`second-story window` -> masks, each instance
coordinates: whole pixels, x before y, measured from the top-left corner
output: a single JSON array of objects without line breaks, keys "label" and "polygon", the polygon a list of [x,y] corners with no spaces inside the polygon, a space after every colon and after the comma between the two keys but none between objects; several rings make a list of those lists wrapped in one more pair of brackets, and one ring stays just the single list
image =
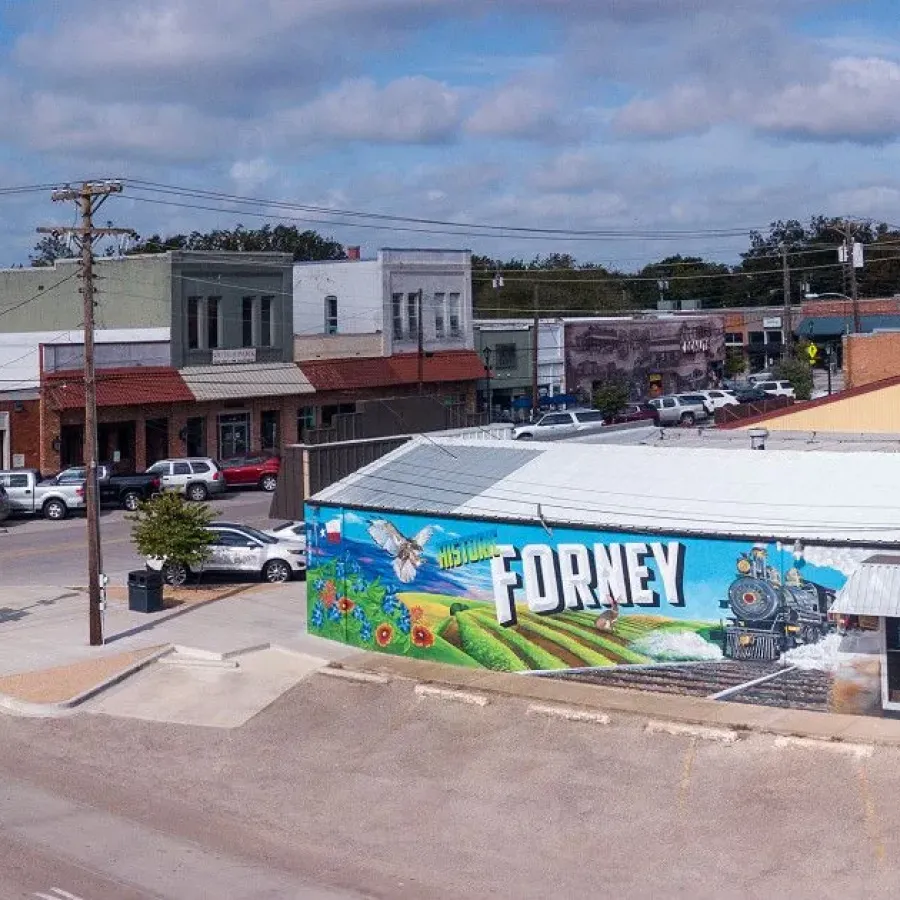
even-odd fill
[{"label": "second-story window", "polygon": [[446,315],[445,304],[446,296],[443,292],[434,294],[434,316],[435,338],[441,340],[445,338],[446,334]]},{"label": "second-story window", "polygon": [[274,297],[270,296],[264,296],[260,298],[260,338],[259,343],[261,347],[272,347],[276,344],[274,329],[273,309]]},{"label": "second-story window", "polygon": [[201,298],[196,296],[190,296],[187,301],[187,337],[189,349],[199,349],[200,345],[200,326],[199,322],[200,314],[200,306]]},{"label": "second-story window", "polygon": [[242,347],[249,348],[255,346],[254,335],[254,312],[255,298],[251,297],[244,297],[242,300]]},{"label": "second-story window", "polygon": [[418,317],[419,303],[419,292],[414,292],[407,295],[407,308],[408,336],[415,339],[418,335],[419,325]]},{"label": "second-story window", "polygon": [[515,369],[517,362],[517,349],[516,344],[512,343],[506,343],[495,345],[495,362],[494,364],[496,369]]},{"label": "second-story window", "polygon": [[448,293],[448,317],[449,333],[451,337],[460,337],[462,332],[461,327],[460,299],[460,293]]},{"label": "second-story window", "polygon": [[325,297],[325,333],[330,335],[338,333],[338,298],[334,295],[329,295]]},{"label": "second-story window", "polygon": [[215,349],[220,347],[220,326],[221,298],[217,297],[207,297],[206,302],[207,349]]},{"label": "second-story window", "polygon": [[403,293],[394,293],[392,296],[392,310],[393,338],[396,340],[402,340],[404,336]]}]

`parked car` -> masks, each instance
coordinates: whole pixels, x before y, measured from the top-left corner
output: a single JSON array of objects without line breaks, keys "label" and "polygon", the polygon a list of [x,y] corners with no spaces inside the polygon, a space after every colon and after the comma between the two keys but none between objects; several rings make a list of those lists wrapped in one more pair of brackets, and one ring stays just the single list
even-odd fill
[{"label": "parked car", "polygon": [[216,522],[206,526],[213,536],[209,557],[203,564],[187,567],[180,562],[151,557],[146,559],[146,565],[150,570],[160,571],[166,584],[178,586],[184,583],[190,575],[198,575],[202,573],[255,573],[268,583],[283,583],[306,571],[306,547],[298,541],[281,540],[252,527],[226,522]]},{"label": "parked car", "polygon": [[770,380],[756,382],[755,387],[770,396],[781,396],[795,399],[795,390],[790,382],[782,380]]},{"label": "parked car", "polygon": [[84,481],[67,484],[58,484],[52,479],[43,479],[40,472],[34,469],[0,470],[0,484],[5,489],[9,503],[11,515],[41,515],[52,520],[63,520],[71,511],[85,508]]},{"label": "parked car", "polygon": [[678,398],[683,400],[688,403],[699,403],[706,412],[708,416],[712,416],[714,413],[714,407],[711,401],[702,394],[698,392],[687,394],[682,394],[674,395]]},{"label": "parked car", "polygon": [[747,387],[735,391],[735,397],[739,404],[764,401],[770,398],[768,394],[756,387]]},{"label": "parked car", "polygon": [[604,425],[603,414],[597,410],[589,409],[573,409],[559,412],[547,413],[535,422],[516,427],[513,431],[513,438],[519,440],[533,440],[550,439],[580,432],[598,429]]},{"label": "parked car", "polygon": [[649,403],[629,403],[611,419],[611,424],[619,424],[640,421],[647,421],[657,425],[659,424],[659,411]]},{"label": "parked car", "polygon": [[659,425],[682,425],[691,426],[697,422],[708,419],[709,414],[701,399],[691,395],[671,395],[654,398],[648,402],[659,412]]},{"label": "parked car", "polygon": [[306,546],[306,529],[305,522],[300,521],[294,522],[286,522],[271,529],[265,530],[265,533],[282,540],[296,541]]},{"label": "parked car", "polygon": [[732,405],[736,405],[737,401],[733,391],[725,389],[714,389],[710,390],[698,391],[695,393],[705,398],[711,406],[713,411],[724,406]]},{"label": "parked car", "polygon": [[758,382],[772,380],[774,377],[771,372],[764,372],[754,373],[747,376],[747,383],[751,386],[756,386]]},{"label": "parked car", "polygon": [[6,521],[10,514],[10,504],[8,496],[4,487],[0,484],[0,522]]},{"label": "parked car", "polygon": [[260,454],[235,457],[220,461],[219,465],[227,487],[233,487],[254,486],[268,492],[273,492],[277,485],[277,480],[280,469],[280,456]]},{"label": "parked car", "polygon": [[209,458],[187,458],[185,459],[168,459],[155,462],[145,473],[159,477],[163,491],[173,491],[183,494],[191,501],[204,501],[210,496],[225,492],[225,481],[216,462]]},{"label": "parked car", "polygon": [[[112,504],[130,511],[136,510],[140,502],[148,499],[161,491],[161,478],[156,474],[114,475],[110,466],[104,464],[98,466],[98,482],[100,504]],[[86,467],[70,467],[55,476],[54,481],[58,484],[82,483],[86,481],[87,471]]]}]

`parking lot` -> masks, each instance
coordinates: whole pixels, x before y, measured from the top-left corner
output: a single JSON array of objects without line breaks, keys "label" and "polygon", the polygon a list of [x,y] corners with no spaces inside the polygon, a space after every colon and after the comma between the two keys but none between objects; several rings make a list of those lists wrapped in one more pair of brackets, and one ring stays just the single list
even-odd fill
[{"label": "parking lot", "polygon": [[[78,588],[86,583],[86,527],[84,514],[75,514],[62,521],[49,521],[42,518],[16,518],[5,521],[0,529],[0,575],[4,588],[42,585]],[[104,568],[111,585],[124,584],[129,570],[143,568],[144,562],[136,553],[130,539],[130,525],[123,510],[103,509],[101,516],[102,547]],[[272,495],[261,491],[248,490],[230,492],[208,503],[222,520],[267,527],[270,523],[268,516]]]}]

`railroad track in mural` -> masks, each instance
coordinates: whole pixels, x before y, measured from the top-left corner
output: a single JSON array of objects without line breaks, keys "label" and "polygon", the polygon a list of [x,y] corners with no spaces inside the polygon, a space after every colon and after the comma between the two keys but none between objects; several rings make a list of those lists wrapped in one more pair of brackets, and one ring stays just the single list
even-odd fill
[{"label": "railroad track in mural", "polygon": [[[644,690],[655,692],[709,698],[729,689],[735,690],[724,699],[733,702],[822,711],[828,710],[833,678],[828,672],[787,668],[777,662],[739,661],[728,660],[720,662],[683,663],[668,665],[606,668],[587,671],[542,673],[542,676],[607,686]],[[757,681],[767,676],[773,676],[764,681]]]}]

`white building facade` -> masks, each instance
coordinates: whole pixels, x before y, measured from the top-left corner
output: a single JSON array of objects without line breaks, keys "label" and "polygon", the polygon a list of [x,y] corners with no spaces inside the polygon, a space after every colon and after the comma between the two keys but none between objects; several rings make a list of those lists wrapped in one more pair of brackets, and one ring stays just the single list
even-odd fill
[{"label": "white building facade", "polygon": [[333,358],[341,356],[391,355],[417,352],[421,333],[423,348],[427,353],[450,350],[470,350],[474,347],[471,285],[471,251],[465,250],[381,249],[375,259],[361,260],[355,259],[295,264],[293,289],[295,344],[297,358]]}]

